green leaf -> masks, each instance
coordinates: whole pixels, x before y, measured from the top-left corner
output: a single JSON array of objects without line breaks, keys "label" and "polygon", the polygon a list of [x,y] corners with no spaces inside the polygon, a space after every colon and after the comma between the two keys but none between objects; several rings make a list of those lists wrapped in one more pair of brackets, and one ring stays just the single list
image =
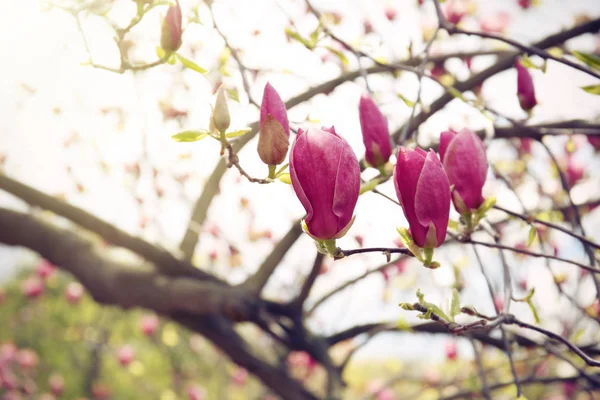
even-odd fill
[{"label": "green leaf", "polygon": [[226,90],[227,93],[229,98],[234,101],[237,102],[239,102],[239,96],[238,92],[236,88],[232,88]]},{"label": "green leaf", "polygon": [[401,99],[409,108],[413,108],[415,106],[415,102],[412,101],[407,98],[400,93],[397,93],[397,97]]},{"label": "green leaf", "polygon": [[596,70],[600,70],[600,57],[593,54],[585,53],[577,51],[573,51],[572,54],[579,60],[583,62],[589,66],[590,67]]},{"label": "green leaf", "polygon": [[531,247],[537,236],[537,230],[534,225],[531,225],[529,230],[528,241],[527,247]]},{"label": "green leaf", "polygon": [[448,226],[449,228],[454,230],[458,230],[459,226],[459,222],[451,219],[448,222]]},{"label": "green leaf", "polygon": [[203,130],[196,131],[192,130],[186,130],[188,131],[183,131],[171,136],[176,142],[195,142],[200,140],[210,135],[208,132]]},{"label": "green leaf", "polygon": [[349,62],[346,56],[341,51],[329,46],[325,46],[325,48],[337,56],[340,60],[343,65],[346,66],[350,63]]},{"label": "green leaf", "polygon": [[579,342],[586,330],[585,328],[579,328],[573,335],[571,341],[576,344]]},{"label": "green leaf", "polygon": [[198,65],[193,61],[179,54],[175,54],[178,60],[187,68],[195,71],[201,74],[206,74],[208,71]]},{"label": "green leaf", "polygon": [[531,310],[533,314],[534,319],[536,324],[539,324],[540,322],[539,315],[535,306],[533,303],[532,298],[528,299],[527,303]]},{"label": "green leaf", "polygon": [[402,227],[400,228],[396,228],[401,237],[401,239],[405,247],[411,251],[417,260],[423,262],[423,257],[421,249],[416,245],[410,234],[406,228]]},{"label": "green leaf", "polygon": [[521,65],[526,68],[537,69],[542,69],[536,65],[528,56],[523,56],[520,60]]},{"label": "green leaf", "polygon": [[280,175],[288,168],[289,164],[290,163],[287,163],[283,165],[276,173],[276,177],[278,177]]},{"label": "green leaf", "polygon": [[173,65],[175,64],[177,59],[174,53],[170,55],[167,61],[168,64]]},{"label": "green leaf", "polygon": [[487,198],[477,211],[477,214],[481,215],[483,217],[496,203],[496,198],[492,196]]},{"label": "green leaf", "polygon": [[283,173],[278,176],[277,177],[278,180],[282,182],[287,184],[291,184],[292,183],[291,178],[289,173]]},{"label": "green leaf", "polygon": [[587,92],[594,95],[600,95],[600,85],[592,85],[588,86],[585,86],[580,88]]},{"label": "green leaf", "polygon": [[461,312],[460,300],[458,290],[454,289],[453,288],[452,299],[451,307],[450,311],[450,315],[453,321],[455,316],[460,314]]},{"label": "green leaf", "polygon": [[285,30],[286,34],[291,38],[299,42],[309,49],[309,50],[313,50],[314,49],[314,45],[311,41],[304,38],[298,33],[292,30],[291,28],[287,27]]},{"label": "green leaf", "polygon": [[416,294],[419,301],[419,304],[427,308],[428,312],[423,315],[419,316],[419,318],[424,319],[430,319],[431,313],[435,313],[441,318],[447,321],[451,321],[451,319],[445,314],[441,308],[436,305],[432,303],[426,302],[424,298],[424,294],[418,288]]},{"label": "green leaf", "polygon": [[445,86],[446,91],[451,95],[454,97],[459,99],[463,101],[463,102],[467,102],[467,100],[461,92],[452,86]]},{"label": "green leaf", "polygon": [[564,55],[564,51],[561,48],[557,47],[553,47],[547,50],[547,52],[553,56],[559,58],[563,56]]},{"label": "green leaf", "polygon": [[249,128],[245,128],[243,129],[227,133],[226,136],[228,138],[233,138],[237,137],[242,136],[247,133],[251,131],[251,129]]},{"label": "green leaf", "polygon": [[310,35],[310,41],[313,46],[315,46],[317,43],[319,38],[320,30],[321,26],[319,25]]},{"label": "green leaf", "polygon": [[166,52],[165,51],[162,47],[158,46],[157,45],[156,50],[155,48],[157,56],[161,59],[164,58],[166,56]]}]

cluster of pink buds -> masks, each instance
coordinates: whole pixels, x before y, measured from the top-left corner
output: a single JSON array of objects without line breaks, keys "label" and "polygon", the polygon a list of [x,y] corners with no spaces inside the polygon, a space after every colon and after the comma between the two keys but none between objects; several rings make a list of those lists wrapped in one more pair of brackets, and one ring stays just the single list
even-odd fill
[{"label": "cluster of pink buds", "polygon": [[[481,139],[472,131],[465,129],[459,132],[451,130],[442,133],[440,137],[440,157],[433,151],[400,147],[393,176],[397,196],[410,229],[400,233],[406,246],[427,266],[435,269],[438,265],[431,260],[432,251],[444,242],[448,226],[451,201],[459,213],[468,219],[467,228],[471,230],[489,207],[482,194],[488,167],[485,147]],[[289,154],[290,177],[293,188],[307,215],[303,222],[304,230],[320,245],[320,249],[334,256],[338,256],[334,240],[346,234],[354,220],[354,211],[360,191],[360,169],[358,161],[352,149],[343,137],[333,128],[319,128],[299,129]],[[381,172],[382,176],[386,175],[385,168],[393,152],[386,118],[370,96],[364,95],[360,98],[358,110],[367,163]],[[266,85],[261,108],[261,135],[265,136],[264,147],[259,140],[259,153],[278,152],[269,136],[278,135],[286,144],[289,128],[285,106],[274,88]],[[287,148],[284,144],[277,156],[284,156]],[[279,163],[281,159],[267,161]],[[421,250],[426,254],[420,258]]]}]

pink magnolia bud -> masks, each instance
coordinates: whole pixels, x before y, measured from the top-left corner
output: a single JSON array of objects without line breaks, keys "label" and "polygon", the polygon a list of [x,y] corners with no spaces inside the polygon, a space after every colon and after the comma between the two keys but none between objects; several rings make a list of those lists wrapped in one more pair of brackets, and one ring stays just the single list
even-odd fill
[{"label": "pink magnolia bud", "polygon": [[135,356],[135,349],[130,345],[124,345],[117,349],[116,355],[119,362],[122,366],[126,366],[128,365],[134,360]]},{"label": "pink magnolia bud", "polygon": [[56,268],[53,264],[46,260],[42,260],[38,266],[37,271],[38,276],[39,276],[43,279],[47,278],[53,274]]},{"label": "pink magnolia bud", "polygon": [[589,143],[593,146],[596,151],[600,151],[600,136],[587,136],[587,139]]},{"label": "pink magnolia bud", "polygon": [[504,308],[504,299],[500,297],[496,296],[494,296],[493,303],[494,301],[494,306],[497,313],[502,313]]},{"label": "pink magnolia bud", "polygon": [[396,9],[395,9],[390,6],[389,6],[385,8],[385,14],[386,18],[390,21],[394,21],[395,20],[397,16],[397,12]]},{"label": "pink magnolia bud", "polygon": [[234,372],[232,378],[233,383],[238,386],[241,386],[246,384],[248,377],[248,372],[245,368],[238,367]]},{"label": "pink magnolia bud", "polygon": [[495,33],[499,34],[503,33],[507,26],[510,20],[510,15],[506,12],[499,12],[493,15],[489,15],[481,19],[480,23],[480,27],[483,32],[490,33]]},{"label": "pink magnolia bud", "polygon": [[182,14],[179,2],[180,1],[176,0],[176,6],[170,6],[163,21],[161,36],[161,47],[168,53],[174,52],[178,50],[182,43]]},{"label": "pink magnolia bud", "polygon": [[401,147],[398,156],[398,160],[394,172],[394,182],[397,196],[402,206],[404,214],[409,224],[412,237],[416,244],[420,247],[434,248],[440,246],[445,238],[449,219],[450,197],[450,185],[441,163],[433,149],[428,153],[419,148],[412,150]]},{"label": "pink magnolia bud", "polygon": [[388,128],[387,120],[369,95],[365,94],[361,96],[359,104],[359,116],[363,139],[366,150],[365,158],[370,165],[377,168],[388,162],[392,152],[391,141]]},{"label": "pink magnolia bud", "polygon": [[448,0],[445,5],[443,11],[448,22],[454,24],[458,24],[468,12],[466,5],[463,1],[459,0]]},{"label": "pink magnolia bud", "polygon": [[92,387],[92,394],[94,399],[96,400],[100,400],[109,399],[111,395],[111,390],[109,386],[103,383],[95,383]]},{"label": "pink magnolia bud", "polygon": [[317,239],[324,240],[342,237],[350,227],[353,221],[353,213],[359,195],[360,185],[360,169],[358,161],[349,144],[331,128],[299,130],[290,152],[290,174],[294,191],[307,213],[305,220],[309,233]]},{"label": "pink magnolia bud", "polygon": [[381,270],[381,273],[384,280],[384,284],[387,286],[389,283],[391,278],[390,274],[390,270],[387,268]]},{"label": "pink magnolia bud", "polygon": [[457,357],[457,347],[455,341],[447,341],[445,345],[445,351],[446,357],[447,359],[452,361],[456,359]]},{"label": "pink magnolia bud", "polygon": [[19,384],[18,378],[12,369],[7,366],[0,366],[0,388],[8,390],[13,390],[18,388]]},{"label": "pink magnolia bud", "polygon": [[519,144],[517,148],[518,151],[520,156],[522,156],[526,154],[531,154],[533,141],[531,138],[522,138],[519,140]]},{"label": "pink magnolia bud", "polygon": [[532,5],[533,0],[518,0],[518,3],[521,8],[526,9],[530,8]]},{"label": "pink magnolia bud", "polygon": [[394,391],[390,388],[384,388],[377,393],[376,400],[395,400],[396,398]]},{"label": "pink magnolia bud", "polygon": [[399,237],[395,237],[393,240],[394,245],[399,248],[403,248],[405,247],[403,241],[402,243],[402,239],[398,236]]},{"label": "pink magnolia bud", "polygon": [[439,150],[444,169],[451,185],[453,185],[452,198],[456,210],[462,214],[470,210],[477,210],[484,201],[482,194],[482,189],[485,183],[488,165],[484,143],[472,130],[464,129],[457,133],[452,130],[441,132]]},{"label": "pink magnolia bud", "polygon": [[584,168],[580,164],[576,162],[571,158],[569,158],[567,164],[566,173],[568,182],[570,186],[573,186],[577,183],[583,178],[584,174]]},{"label": "pink magnolia bud", "polygon": [[518,60],[514,63],[517,70],[517,94],[520,106],[524,111],[528,111],[534,108],[537,104],[534,85],[533,80],[528,70]]},{"label": "pink magnolia bud", "polygon": [[408,260],[407,258],[403,258],[394,264],[394,266],[398,275],[404,273],[407,267]]},{"label": "pink magnolia bud", "polygon": [[32,349],[22,349],[17,352],[15,357],[17,364],[23,369],[29,370],[33,369],[37,367],[39,363],[39,358],[36,352]]},{"label": "pink magnolia bud", "polygon": [[431,68],[430,73],[433,77],[437,78],[440,78],[446,74],[448,73],[443,62],[436,62],[438,63],[434,63],[432,69]]},{"label": "pink magnolia bud", "polygon": [[33,299],[39,297],[44,291],[44,283],[39,277],[35,276],[31,276],[22,282],[21,289],[23,294],[28,297]]},{"label": "pink magnolia bud", "polygon": [[203,387],[196,385],[192,386],[190,386],[187,390],[187,396],[188,400],[202,400],[206,399],[206,392]]},{"label": "pink magnolia bud", "polygon": [[152,336],[157,330],[159,326],[160,322],[157,316],[153,314],[147,314],[149,315],[144,315],[140,321],[140,328],[143,334],[147,336]]},{"label": "pink magnolia bud", "polygon": [[0,347],[0,365],[9,363],[15,360],[18,350],[17,346],[13,343],[3,343]]},{"label": "pink magnolia bud", "polygon": [[57,374],[52,374],[49,379],[49,387],[52,393],[57,396],[61,396],[64,390],[64,380],[62,376]]},{"label": "pink magnolia bud", "polygon": [[523,278],[519,280],[518,285],[521,290],[526,291],[527,291],[528,287],[528,283],[526,279],[524,278]]},{"label": "pink magnolia bud", "polygon": [[288,150],[290,130],[286,107],[276,90],[268,82],[264,89],[260,112],[260,128],[258,146],[258,152],[261,159],[266,165],[277,165],[283,163]]},{"label": "pink magnolia bud", "polygon": [[77,304],[81,299],[84,293],[84,289],[82,285],[77,282],[71,282],[65,287],[64,294],[66,299],[69,304]]},{"label": "pink magnolia bud", "polygon": [[354,239],[357,243],[359,247],[363,247],[364,243],[364,239],[362,235],[356,235],[355,234]]},{"label": "pink magnolia bud", "polygon": [[287,361],[289,368],[308,368],[311,362],[311,357],[307,352],[303,351],[292,351],[288,356]]}]

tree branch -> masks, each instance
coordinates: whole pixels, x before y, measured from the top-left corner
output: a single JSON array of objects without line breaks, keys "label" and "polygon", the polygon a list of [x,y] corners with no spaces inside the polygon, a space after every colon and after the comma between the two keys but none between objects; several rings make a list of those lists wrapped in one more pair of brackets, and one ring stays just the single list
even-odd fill
[{"label": "tree branch", "polygon": [[243,283],[242,286],[251,292],[257,294],[261,292],[270,277],[291,247],[300,236],[302,233],[300,222],[296,221],[285,236],[279,241],[271,252],[259,267],[255,274],[254,274]]},{"label": "tree branch", "polygon": [[[556,383],[576,382],[579,377],[539,377],[534,376],[518,381],[523,386],[528,386],[536,384],[545,385]],[[453,400],[462,398],[469,399],[476,398],[479,391],[470,391],[462,391],[450,396],[440,397],[439,400]],[[504,388],[513,385],[514,381],[511,380],[506,382],[494,384],[489,387],[491,391]],[[595,374],[594,377],[600,377],[600,374]]]},{"label": "tree branch", "polygon": [[103,257],[90,241],[72,232],[52,225],[28,214],[0,208],[0,242],[14,246],[22,246],[35,251],[54,264],[71,273],[84,285],[96,301],[103,304],[117,305],[124,308],[143,307],[164,315],[182,312],[197,316],[212,313],[224,313],[234,320],[249,320],[256,314],[259,302],[242,290],[218,283],[194,280],[187,277],[170,277],[162,275],[153,270],[121,264]]},{"label": "tree branch", "polygon": [[283,369],[274,367],[255,355],[246,342],[233,329],[228,322],[221,318],[213,317],[194,318],[187,316],[179,316],[174,319],[180,323],[208,338],[213,344],[224,351],[231,359],[234,362],[245,368],[251,373],[258,377],[262,382],[283,398],[293,400],[317,400],[317,397],[306,390],[303,386],[288,375]]},{"label": "tree branch", "polygon": [[291,303],[292,307],[297,310],[301,311],[305,301],[308,297],[313,286],[321,270],[322,265],[324,257],[323,253],[317,253],[310,272],[303,284],[299,294]]},{"label": "tree branch", "polygon": [[502,250],[507,250],[513,252],[522,254],[533,257],[540,258],[545,258],[563,262],[568,263],[589,271],[596,274],[600,274],[600,270],[588,265],[584,264],[574,261],[555,256],[516,248],[508,246],[495,243],[491,243],[478,241],[470,239],[465,239],[461,241],[464,243],[469,243]]},{"label": "tree branch", "polygon": [[[490,67],[464,81],[456,83],[453,87],[461,92],[469,90],[482,83],[488,78],[512,67],[516,58],[518,53],[514,52],[500,58]],[[577,26],[572,28],[552,35],[534,44],[537,48],[544,49],[552,47],[562,43],[570,39],[586,33],[592,33],[600,30],[600,18]],[[455,98],[450,93],[445,93],[431,104],[428,111],[419,113],[411,122],[409,130],[409,135],[413,131],[430,117]],[[393,141],[397,143],[405,127],[401,127],[392,134]]]},{"label": "tree branch", "polygon": [[140,238],[131,235],[117,228],[113,225],[77,207],[73,206],[10,178],[0,172],[0,189],[5,191],[19,198],[32,206],[37,206],[61,216],[97,234],[110,243],[130,250],[151,262],[164,274],[172,276],[185,276],[203,280],[218,281],[218,279],[188,263],[179,260],[169,252],[151,244]]},{"label": "tree branch", "polygon": [[559,225],[553,224],[553,223],[541,220],[532,216],[527,216],[517,213],[496,205],[492,208],[505,212],[505,213],[528,223],[537,223],[560,231],[575,238],[584,243],[597,249],[600,249],[600,245],[587,238]]}]

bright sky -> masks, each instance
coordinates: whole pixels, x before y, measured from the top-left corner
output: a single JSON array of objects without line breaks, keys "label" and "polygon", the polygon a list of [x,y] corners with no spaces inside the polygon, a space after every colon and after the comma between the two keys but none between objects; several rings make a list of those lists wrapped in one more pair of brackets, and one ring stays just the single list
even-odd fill
[{"label": "bright sky", "polygon": [[[206,77],[168,64],[137,75],[120,75],[80,65],[88,56],[73,18],[60,10],[42,11],[38,2],[0,0],[0,47],[2,51],[0,90],[0,152],[8,155],[5,173],[51,195],[65,194],[69,201],[125,229],[176,251],[194,203],[219,157],[219,144],[208,139],[194,144],[174,143],[169,136],[184,129],[206,128],[214,84],[219,79],[217,60],[224,44],[212,28],[205,6],[200,7],[200,20],[208,26],[187,26],[181,53],[211,71]],[[324,65],[320,58],[328,53],[322,49],[313,54],[298,44],[288,44],[283,33],[290,16],[306,36],[315,28],[314,21],[303,18],[305,6],[302,1],[266,0],[251,1],[217,0],[214,5],[217,22],[234,47],[244,49],[242,56],[247,67],[273,70],[255,80],[250,94],[259,101],[264,85],[268,79],[285,100],[316,84],[339,75],[340,67],[333,57]],[[271,229],[276,240],[287,232],[290,222],[304,214],[290,187],[279,183],[260,187],[238,179],[235,170],[227,174],[210,211],[207,227],[218,224],[223,232],[222,240],[203,233],[197,250],[199,263],[206,263],[208,252],[216,248],[220,255],[217,271],[237,283],[250,274],[273,247],[269,240],[247,241],[250,212],[239,208],[240,198],[247,197],[253,207],[255,230]],[[420,286],[432,302],[449,300],[453,278],[451,265],[470,255],[462,247],[438,252],[443,267],[433,272],[411,263],[407,273],[394,281],[386,303],[382,275],[377,274],[329,301],[311,322],[320,329],[329,333],[357,323],[414,317],[396,307],[399,301],[415,301],[414,289]],[[371,54],[388,58],[404,57],[410,40],[422,48],[420,26],[435,23],[429,2],[420,13],[413,1],[353,0],[312,1],[318,9],[340,11],[344,18],[335,31],[353,45],[361,45]],[[536,121],[597,117],[600,112],[598,98],[583,92],[578,86],[594,83],[591,77],[551,62],[546,73],[532,71],[540,103],[532,117]],[[533,41],[572,24],[575,15],[586,13],[597,18],[600,14],[600,3],[596,0],[542,0],[541,7],[522,13],[512,0],[478,1],[478,16],[491,15],[503,9],[512,15],[507,34],[521,41]],[[347,139],[360,157],[364,153],[357,113],[358,98],[365,88],[360,78],[289,112],[295,128],[307,118],[332,126]],[[344,248],[357,247],[353,237],[360,233],[365,239],[365,246],[393,246],[396,226],[406,226],[400,208],[373,193],[359,199],[354,228],[338,244]],[[369,76],[369,83],[394,129],[402,124],[411,111],[395,96],[398,92],[414,100],[418,81],[407,73],[393,83],[386,75]],[[490,121],[461,101],[455,101],[423,125],[420,136],[424,144],[448,127],[489,128]],[[292,249],[269,284],[270,296],[290,295],[284,288],[306,273],[312,263],[313,243],[305,236]],[[364,255],[337,262],[318,281],[311,295],[312,300],[348,279],[384,262],[381,255]],[[482,92],[493,108],[514,118],[525,118],[517,105],[515,72],[510,69],[487,82]],[[153,61],[159,37],[160,11],[151,13],[129,37],[137,44],[131,52],[135,62]],[[110,34],[99,18],[83,18],[82,22],[95,62],[114,66],[116,53]],[[440,355],[443,341],[424,339],[391,349],[385,337],[362,349],[361,354],[397,354],[405,356]],[[537,301],[553,303],[556,295],[542,261],[509,258],[524,276],[535,277]],[[483,279],[474,265],[465,266],[466,288],[461,297],[464,304],[476,304],[484,311],[491,311]],[[243,127],[259,117],[241,90],[241,103],[230,102],[233,128]],[[257,178],[267,173],[255,153],[255,140],[240,154],[243,167]],[[465,37],[438,42],[435,52],[478,49],[479,40]],[[572,192],[577,202],[596,195],[600,177],[596,171]],[[28,256],[14,249],[0,249],[0,276]],[[488,184],[486,194],[497,196],[500,204],[519,211],[517,201],[499,184]],[[110,17],[124,25],[134,10],[130,0],[117,0]],[[181,124],[173,120],[164,121],[160,103],[188,112],[188,119]],[[242,252],[244,267],[226,269],[228,241]],[[561,256],[583,259],[579,245],[557,235],[562,244]],[[489,273],[500,281],[500,265],[494,252],[483,251]],[[514,158],[508,147],[499,145],[489,150],[490,161]],[[552,189],[550,170],[542,163],[532,163],[531,169]],[[363,37],[362,20],[366,16],[387,45],[381,46],[376,36]],[[568,43],[574,48],[593,52],[596,43],[592,36]],[[598,172],[600,162],[588,148],[576,156]],[[598,211],[585,221],[590,235],[600,240]],[[141,160],[142,176],[138,183],[125,172],[124,166]],[[242,88],[232,59],[227,67],[233,76],[223,78],[226,86]],[[521,193],[527,206],[535,207],[538,199],[526,184]],[[429,103],[439,95],[438,87],[424,85],[423,100]],[[527,237],[527,228],[518,226],[507,242],[514,243]],[[468,70],[455,59],[446,66],[464,78]],[[0,205],[24,208],[19,202],[0,192]],[[398,18],[392,23],[383,16],[384,6],[396,7]],[[166,195],[157,198],[151,170],[158,169],[157,183]],[[474,69],[482,69],[494,60],[483,58],[474,62]],[[512,310],[530,319],[527,308],[516,304]],[[197,2],[180,0],[185,14]],[[187,174],[191,175],[182,186],[172,178]],[[575,276],[573,268],[558,265],[556,269]],[[75,135],[80,139],[69,149],[63,145]],[[394,197],[391,181],[380,189]],[[86,188],[78,194],[73,178]],[[474,18],[466,21],[468,28],[478,27]],[[146,230],[139,229],[142,218],[149,220]],[[591,301],[591,297],[581,290],[581,300]],[[350,56],[350,69],[356,69],[356,61]],[[552,148],[561,152],[561,143],[555,142]],[[140,208],[135,197],[146,199]],[[260,36],[248,34],[260,28]],[[541,148],[533,151],[542,157]]]}]

